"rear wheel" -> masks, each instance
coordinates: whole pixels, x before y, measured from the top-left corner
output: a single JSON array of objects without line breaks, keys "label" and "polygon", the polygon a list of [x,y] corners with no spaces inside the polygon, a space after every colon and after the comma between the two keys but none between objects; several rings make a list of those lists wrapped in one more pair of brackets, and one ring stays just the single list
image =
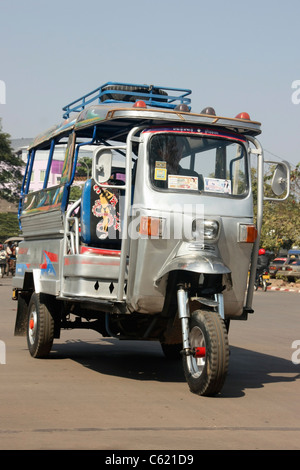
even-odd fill
[{"label": "rear wheel", "polygon": [[183,355],[183,366],[186,379],[190,389],[194,393],[205,396],[213,396],[220,392],[225,381],[228,369],[229,355],[229,348],[227,332],[223,321],[217,312],[211,311],[197,310],[192,313],[190,321],[190,345],[193,355]]},{"label": "rear wheel", "polygon": [[54,320],[49,310],[46,305],[46,298],[41,294],[33,293],[30,300],[28,308],[27,340],[28,348],[32,357],[39,358],[47,357],[52,347],[54,336]]}]

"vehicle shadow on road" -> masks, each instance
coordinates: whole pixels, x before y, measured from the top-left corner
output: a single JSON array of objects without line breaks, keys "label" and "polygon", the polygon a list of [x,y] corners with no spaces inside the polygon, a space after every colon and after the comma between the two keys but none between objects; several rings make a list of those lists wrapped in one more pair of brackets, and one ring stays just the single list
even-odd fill
[{"label": "vehicle shadow on road", "polygon": [[229,369],[226,381],[222,391],[222,396],[225,398],[240,397],[245,395],[247,389],[257,389],[273,383],[290,383],[300,379],[300,372],[299,365],[293,364],[292,360],[287,360],[280,357],[269,355],[238,347],[231,347],[230,350],[231,351],[229,365]]},{"label": "vehicle shadow on road", "polygon": [[[83,341],[69,341],[63,344],[54,345],[50,356],[54,359],[62,359],[69,358],[100,374],[112,375],[139,381],[155,380],[161,382],[185,382],[181,360],[168,360],[163,354],[159,343],[143,342],[123,342],[113,339],[105,339],[105,344],[97,343],[90,343]],[[219,397],[228,398],[240,397],[245,395],[247,389],[256,389],[261,388],[268,384],[283,382],[290,383],[300,378],[299,367],[289,360],[238,347],[230,346],[230,357],[228,374],[222,391]]]},{"label": "vehicle shadow on road", "polygon": [[50,357],[58,359],[68,358],[76,361],[84,366],[102,374],[123,377],[134,380],[145,381],[152,380],[163,382],[185,382],[181,360],[170,360],[165,357],[162,351],[160,344],[156,342],[134,341],[128,341],[124,342],[111,338],[106,338],[103,345],[103,341],[90,343],[78,340],[76,341],[69,341],[64,344],[54,344],[52,350]]}]

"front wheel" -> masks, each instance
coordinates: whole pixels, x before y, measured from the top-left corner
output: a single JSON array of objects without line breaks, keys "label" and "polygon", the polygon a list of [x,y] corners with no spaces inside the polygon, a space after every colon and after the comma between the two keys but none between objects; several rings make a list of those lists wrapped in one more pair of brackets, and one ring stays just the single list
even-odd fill
[{"label": "front wheel", "polygon": [[54,319],[46,305],[45,297],[41,294],[33,293],[30,300],[28,308],[27,340],[28,348],[32,357],[39,358],[47,357],[52,347],[54,336]]},{"label": "front wheel", "polygon": [[190,389],[193,393],[205,396],[213,396],[220,392],[222,388],[227,375],[229,359],[229,348],[227,332],[223,321],[217,312],[211,311],[197,310],[192,313],[190,321],[190,332],[189,337],[192,354],[183,355],[183,363],[184,373]]}]

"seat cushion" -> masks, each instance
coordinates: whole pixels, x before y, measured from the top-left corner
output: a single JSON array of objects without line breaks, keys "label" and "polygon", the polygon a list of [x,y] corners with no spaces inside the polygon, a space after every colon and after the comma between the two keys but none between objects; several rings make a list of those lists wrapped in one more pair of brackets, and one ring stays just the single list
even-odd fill
[{"label": "seat cushion", "polygon": [[100,187],[93,179],[88,179],[85,184],[82,192],[81,203],[81,232],[82,242],[88,245],[97,246],[107,246],[117,248],[121,246],[121,233],[119,208],[120,190],[108,188],[106,189]]}]

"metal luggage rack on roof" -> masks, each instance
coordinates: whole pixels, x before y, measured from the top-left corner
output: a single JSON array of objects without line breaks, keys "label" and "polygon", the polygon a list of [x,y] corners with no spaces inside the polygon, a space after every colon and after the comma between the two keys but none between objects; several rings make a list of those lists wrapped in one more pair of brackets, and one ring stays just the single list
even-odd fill
[{"label": "metal luggage rack on roof", "polygon": [[157,107],[172,109],[181,104],[185,104],[190,108],[191,99],[187,97],[191,94],[191,90],[150,85],[146,85],[128,84],[116,82],[108,82],[101,86],[72,102],[62,108],[64,112],[63,118],[67,120],[72,112],[80,112],[88,105],[92,103],[102,104],[130,102],[134,103],[139,100],[144,101],[147,105]]}]

